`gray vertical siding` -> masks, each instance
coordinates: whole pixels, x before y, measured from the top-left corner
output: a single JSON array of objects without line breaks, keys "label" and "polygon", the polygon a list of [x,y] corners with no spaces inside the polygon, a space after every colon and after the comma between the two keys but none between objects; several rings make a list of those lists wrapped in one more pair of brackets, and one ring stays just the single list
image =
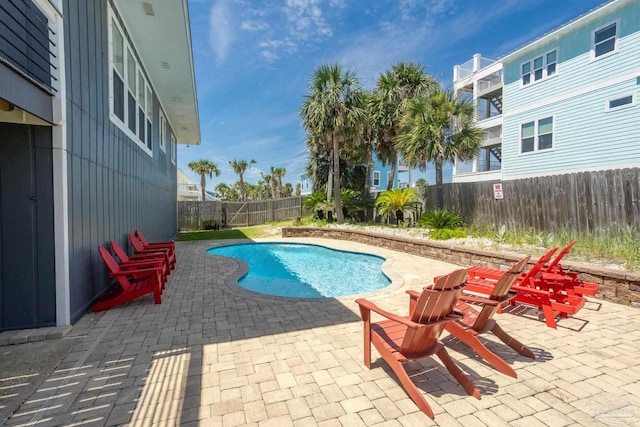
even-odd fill
[{"label": "gray vertical siding", "polygon": [[68,161],[71,315],[73,321],[82,315],[100,293],[108,287],[109,280],[97,250],[97,245],[107,245],[112,239],[129,248],[127,234],[138,228],[154,240],[168,239],[177,233],[176,202],[176,169],[169,157],[158,148],[158,101],[154,101],[153,126],[153,157],[149,156],[124,134],[109,118],[109,98],[108,27],[107,0],[92,0],[82,1],[68,0],[64,2],[67,87],[67,133]]}]

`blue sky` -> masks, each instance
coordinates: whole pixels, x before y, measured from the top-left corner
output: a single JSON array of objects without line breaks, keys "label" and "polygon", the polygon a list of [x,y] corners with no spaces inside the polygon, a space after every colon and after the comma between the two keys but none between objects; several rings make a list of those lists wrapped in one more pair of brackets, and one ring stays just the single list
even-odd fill
[{"label": "blue sky", "polygon": [[[228,164],[231,159],[257,160],[256,164],[244,175],[247,182],[255,183],[272,167],[284,167],[287,171],[284,182],[296,183],[306,164],[307,154],[304,131],[301,127],[298,112],[314,69],[320,64],[337,62],[356,72],[365,88],[374,88],[377,76],[399,61],[415,61],[420,63],[444,85],[451,85],[454,65],[467,62],[476,52],[487,58],[496,59],[559,26],[602,4],[601,0],[282,0],[188,0],[200,114],[201,144],[178,147],[178,165],[196,184],[200,179],[187,168],[189,161],[206,159],[216,162],[222,174],[208,181],[207,188],[211,190],[221,182],[231,184],[239,180]],[[433,167],[414,176],[413,180],[423,176],[430,184],[435,182]],[[445,180],[450,180],[451,168],[445,170]]]}]

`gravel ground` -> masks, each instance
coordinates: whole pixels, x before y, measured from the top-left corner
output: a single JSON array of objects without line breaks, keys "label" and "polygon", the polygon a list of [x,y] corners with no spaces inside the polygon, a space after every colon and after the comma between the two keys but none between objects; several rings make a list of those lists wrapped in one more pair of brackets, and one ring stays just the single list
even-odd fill
[{"label": "gravel ground", "polygon": [[[530,255],[533,257],[539,256],[549,248],[541,246],[525,245],[514,245],[499,243],[493,240],[486,238],[467,237],[462,239],[452,239],[438,242],[458,246],[463,246],[494,251]],[[364,226],[349,224],[330,224],[326,227],[340,228],[388,234],[396,236],[428,240],[428,231],[420,228],[406,228],[371,226]],[[570,252],[564,259],[572,262],[592,265],[607,268],[625,270],[624,263],[618,260],[591,258],[584,257]]]}]

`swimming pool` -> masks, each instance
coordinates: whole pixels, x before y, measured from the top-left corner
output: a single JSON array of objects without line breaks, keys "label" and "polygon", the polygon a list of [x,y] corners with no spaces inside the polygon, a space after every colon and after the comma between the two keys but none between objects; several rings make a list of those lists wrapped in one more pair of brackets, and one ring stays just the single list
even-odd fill
[{"label": "swimming pool", "polygon": [[210,254],[241,259],[249,265],[249,270],[237,283],[242,287],[252,291],[270,295],[303,298],[316,298],[346,296],[374,291],[387,287],[391,282],[381,269],[384,258],[378,256],[332,249],[320,245],[289,243],[248,243],[217,247],[206,250]]}]

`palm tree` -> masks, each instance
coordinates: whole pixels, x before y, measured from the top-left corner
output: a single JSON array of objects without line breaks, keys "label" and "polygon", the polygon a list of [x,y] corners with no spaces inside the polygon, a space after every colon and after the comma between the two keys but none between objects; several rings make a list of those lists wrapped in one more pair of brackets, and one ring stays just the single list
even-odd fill
[{"label": "palm tree", "polygon": [[427,93],[438,85],[432,76],[426,75],[424,66],[413,62],[400,62],[379,76],[374,93],[370,100],[374,123],[377,129],[376,142],[376,153],[384,165],[391,164],[391,169],[387,184],[387,189],[393,188],[393,181],[396,173],[397,155],[395,144],[395,139],[401,132],[401,120],[406,110],[408,101],[417,96]]},{"label": "palm tree", "polygon": [[286,168],[277,168],[271,167],[271,174],[275,182],[276,189],[275,193],[273,197],[276,198],[282,197],[282,179],[286,174]]},{"label": "palm tree", "polygon": [[421,171],[425,170],[428,162],[434,162],[435,170],[437,199],[436,204],[438,209],[444,209],[442,185],[443,181],[442,170],[444,161],[453,162],[456,157],[463,160],[472,159],[478,155],[482,138],[481,130],[474,125],[473,118],[474,107],[471,101],[457,97],[448,89],[437,88],[429,94],[418,97],[409,101],[406,112],[402,120],[401,125],[404,133],[396,138],[396,146],[400,152],[406,164],[410,167],[418,167]]},{"label": "palm tree", "polygon": [[239,181],[240,193],[241,201],[246,201],[246,191],[243,176],[247,169],[257,162],[253,159],[247,162],[246,160],[237,160],[235,159],[229,162],[234,171],[239,177]]},{"label": "palm tree", "polygon": [[392,189],[381,192],[376,200],[375,205],[379,214],[388,218],[390,214],[394,214],[399,224],[404,221],[405,212],[410,211],[415,211],[421,205],[418,193],[412,188],[403,188],[401,189]]},{"label": "palm tree", "polygon": [[223,199],[227,199],[228,194],[231,190],[229,186],[225,183],[219,183],[215,188],[216,191],[220,194],[220,198]]},{"label": "palm tree", "polygon": [[[426,203],[427,199],[426,194],[426,190],[428,186],[428,182],[424,178],[421,178],[417,179],[414,186],[420,197],[422,204],[421,208],[426,210]],[[418,216],[420,216],[420,212]]]},{"label": "palm tree", "polygon": [[270,174],[266,174],[261,172],[261,175],[264,182],[266,193],[266,199],[273,198],[275,193],[275,191],[273,188],[274,183],[273,176]]},{"label": "palm tree", "polygon": [[201,194],[202,201],[206,200],[205,196],[206,176],[213,177],[213,173],[215,176],[219,176],[220,172],[216,163],[208,160],[202,159],[203,160],[193,161],[188,163],[188,167],[194,172],[200,176]]},{"label": "palm tree", "polygon": [[331,150],[332,156],[333,187],[335,195],[335,209],[337,222],[341,224],[344,220],[342,212],[340,193],[340,150],[356,140],[356,127],[361,120],[362,112],[362,93],[358,79],[353,71],[347,70],[343,72],[342,67],[338,64],[322,65],[315,69],[309,88],[309,93],[306,97],[300,110],[300,115],[304,127],[308,134],[308,141],[314,146],[322,146],[327,150]]},{"label": "palm tree", "polygon": [[293,185],[290,183],[285,183],[282,188],[282,191],[281,196],[284,197],[290,197],[293,195],[294,191]]}]

